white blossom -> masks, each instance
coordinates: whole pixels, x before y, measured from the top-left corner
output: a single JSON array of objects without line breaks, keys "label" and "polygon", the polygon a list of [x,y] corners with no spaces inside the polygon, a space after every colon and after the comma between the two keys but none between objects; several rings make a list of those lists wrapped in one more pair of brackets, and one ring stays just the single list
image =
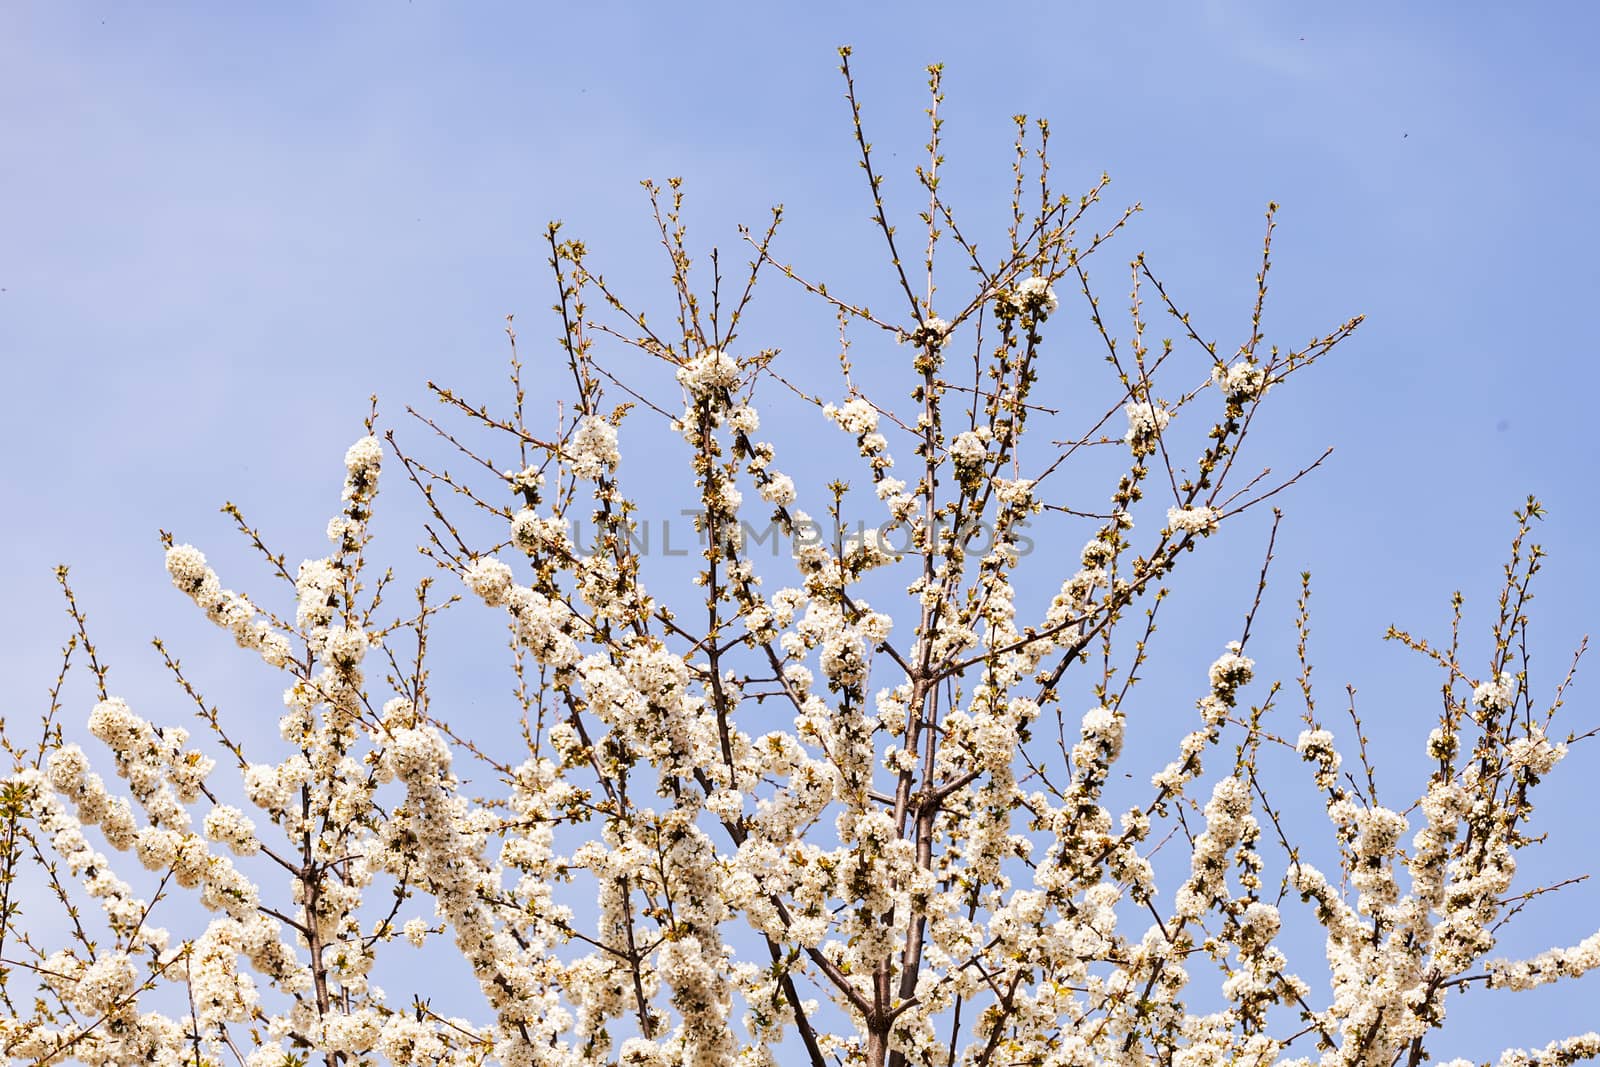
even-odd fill
[{"label": "white blossom", "polygon": [[1175,507],[1168,509],[1167,524],[1173,531],[1188,534],[1209,535],[1217,530],[1220,516],[1217,510],[1207,506],[1198,505],[1185,507]]},{"label": "white blossom", "polygon": [[571,438],[569,463],[572,473],[580,479],[596,479],[615,469],[620,461],[617,429],[606,420],[596,415],[587,415],[580,420]]}]

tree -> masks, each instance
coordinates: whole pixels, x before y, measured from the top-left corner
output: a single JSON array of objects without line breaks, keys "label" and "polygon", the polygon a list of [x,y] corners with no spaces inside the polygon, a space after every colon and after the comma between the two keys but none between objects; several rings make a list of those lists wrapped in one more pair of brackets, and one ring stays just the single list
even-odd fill
[{"label": "tree", "polygon": [[[730,298],[714,253],[709,288],[691,271],[679,181],[648,187],[677,310],[666,329],[628,304],[555,224],[547,231],[566,388],[551,431],[531,411],[514,331],[510,412],[432,386],[457,423],[417,417],[484,474],[462,479],[386,431],[393,457],[433,514],[421,550],[460,595],[419,580],[413,610],[384,621],[391,571],[374,578],[370,522],[386,453],[373,417],[350,450],[330,554],[290,569],[235,507],[228,510],[294,598],[291,618],[228,589],[197,548],[165,538],[173,584],[283,679],[282,753],[257,763],[165,646],[157,645],[203,721],[213,757],[175,723],[153,724],[114,696],[63,568],[73,632],[54,688],[83,659],[99,696],[87,723],[126,785],[111,788],[65,729],[54,697],[35,743],[8,724],[0,905],[0,1039],[10,1057],[31,1062],[337,1064],[972,1064],[1422,1063],[1449,998],[1473,985],[1525,989],[1600,965],[1600,936],[1521,962],[1492,959],[1498,930],[1534,893],[1512,887],[1537,785],[1578,738],[1552,732],[1567,682],[1538,704],[1528,674],[1525,605],[1543,554],[1529,539],[1539,504],[1521,509],[1484,674],[1462,663],[1460,597],[1448,645],[1390,632],[1445,672],[1425,791],[1409,808],[1382,804],[1359,725],[1359,777],[1317,711],[1307,650],[1309,576],[1301,584],[1298,738],[1277,725],[1278,686],[1246,705],[1251,640],[1272,553],[1240,589],[1252,604],[1194,692],[1194,717],[1137,803],[1115,812],[1109,790],[1169,579],[1184,559],[1322,462],[1275,481],[1240,459],[1261,405],[1353,332],[1358,317],[1296,349],[1267,344],[1262,330],[1275,209],[1270,209],[1248,338],[1231,354],[1204,339],[1141,255],[1131,261],[1131,337],[1114,337],[1087,270],[1136,209],[1096,221],[1104,180],[1076,199],[1051,189],[1047,124],[1018,119],[1009,218],[997,257],[966,236],[940,190],[940,68],[930,68],[931,120],[916,252],[892,223],[842,51],[856,144],[899,305],[874,313],[778,258],[776,209]],[[510,629],[522,751],[509,754],[458,734],[430,704],[429,635],[445,610],[500,612]],[[695,604],[647,583],[647,521],[622,463],[622,431],[644,423],[677,436],[697,502]],[[839,319],[839,376],[800,367],[742,337],[757,281],[778,272]],[[1035,386],[1062,370],[1060,290],[1081,296],[1110,372],[1111,400],[1063,440],[1041,443],[1064,414],[1037,401]],[[758,404],[828,422],[856,459],[807,510],[783,449],[763,437]],[[480,1015],[461,1020],[434,1008],[427,984],[392,1002],[374,984],[407,946],[450,945],[476,978]],[[1322,846],[1291,837],[1263,767],[1286,756],[1323,795],[1331,839]],[[1322,928],[1329,982],[1305,980],[1284,951],[1286,918]],[[1600,1055],[1592,1032],[1502,1062],[1565,1063]],[[892,340],[892,368],[856,369],[850,346]],[[1147,342],[1147,299],[1178,323],[1178,341]],[[517,449],[519,466],[502,472],[468,432]],[[60,907],[65,942],[42,944],[35,912]],[[647,362],[634,381],[609,372],[607,352],[633,352]],[[191,935],[162,928],[184,900],[206,915]],[[1333,880],[1304,857],[1317,847],[1338,858]],[[788,434],[791,456],[816,446],[810,429]],[[1041,581],[1054,593],[1043,612],[1025,613]],[[657,403],[666,367],[682,406]],[[1220,989],[1190,982],[1208,964],[1221,972]]]}]

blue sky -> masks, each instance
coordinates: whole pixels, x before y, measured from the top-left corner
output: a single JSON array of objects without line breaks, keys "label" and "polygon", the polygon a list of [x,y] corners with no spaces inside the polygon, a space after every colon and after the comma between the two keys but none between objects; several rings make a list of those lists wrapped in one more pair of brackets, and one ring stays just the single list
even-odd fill
[{"label": "blue sky", "polygon": [[[665,296],[639,178],[686,177],[693,242],[736,247],[736,229],[784,201],[792,226],[778,250],[846,282],[875,268],[833,52],[854,44],[858,82],[895,194],[923,140],[923,66],[945,62],[952,184],[984,216],[1017,111],[1051,118],[1059,184],[1078,189],[1108,170],[1113,204],[1144,203],[1116,261],[1142,247],[1213,335],[1233,339],[1246,321],[1265,202],[1282,203],[1268,328],[1289,345],[1363,312],[1359,336],[1303,381],[1268,437],[1292,461],[1335,445],[1333,460],[1285,500],[1278,591],[1302,568],[1316,574],[1319,671],[1327,686],[1356,683],[1379,742],[1409,743],[1429,726],[1436,684],[1378,638],[1389,621],[1439,634],[1452,588],[1488,606],[1515,505],[1534,491],[1551,511],[1538,533],[1552,555],[1537,610],[1545,685],[1596,616],[1593,404],[1600,378],[1581,318],[1591,305],[1600,219],[1589,198],[1600,160],[1600,107],[1590,50],[1600,19],[1589,4],[1311,5],[1214,2],[1128,5],[1020,4],[987,14],[962,4],[519,5],[353,4],[241,8],[14,3],[0,14],[0,347],[10,399],[0,426],[7,508],[0,649],[8,720],[40,709],[65,630],[50,568],[68,561],[120,690],[181,715],[145,642],[159,631],[208,669],[207,690],[236,699],[271,732],[277,698],[166,583],[155,533],[163,527],[206,548],[228,579],[249,565],[215,508],[233,498],[295,558],[321,552],[320,529],[337,496],[340,457],[375,391],[390,426],[433,378],[491,397],[503,379],[503,316],[516,313],[526,352],[553,336],[540,236],[546,219],[561,218],[619,284]],[[1517,1009],[1453,1022],[1453,1053],[1490,1056],[1501,1042],[1543,1042],[1593,1018],[1594,981],[1564,994],[1474,999]],[[1580,750],[1548,790],[1550,872],[1591,870],[1600,835],[1590,817],[1595,754]],[[1583,885],[1530,916],[1527,949],[1591,934],[1600,890]],[[820,326],[780,300],[771,328],[809,338]],[[1574,690],[1569,726],[1598,721],[1588,677]],[[391,546],[402,565],[415,528],[394,519]],[[395,478],[382,502],[413,517]]]}]

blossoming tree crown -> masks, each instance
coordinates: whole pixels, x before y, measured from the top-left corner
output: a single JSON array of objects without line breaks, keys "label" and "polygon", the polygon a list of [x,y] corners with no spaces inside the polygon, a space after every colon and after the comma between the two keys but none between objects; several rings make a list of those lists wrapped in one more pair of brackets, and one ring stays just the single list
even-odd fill
[{"label": "blossoming tree crown", "polygon": [[[895,303],[874,309],[843,297],[776,253],[781,210],[748,239],[750,267],[730,290],[715,263],[709,289],[690,261],[677,182],[648,188],[670,269],[675,316],[646,321],[590,265],[584,245],[547,231],[561,342],[536,358],[560,370],[565,392],[527,394],[515,335],[508,411],[433,387],[453,416],[519,457],[508,471],[453,428],[419,415],[482,476],[455,476],[374,425],[349,450],[329,551],[292,569],[230,508],[287,593],[278,609],[228,588],[198,548],[167,538],[166,566],[175,587],[277,677],[285,705],[276,754],[247,753],[164,645],[157,645],[202,719],[198,737],[174,721],[153,722],[112,694],[63,570],[75,630],[62,668],[88,660],[95,759],[56,698],[38,736],[10,717],[0,845],[0,1046],[19,1062],[104,1064],[686,1066],[1240,1064],[1416,1065],[1468,985],[1523,989],[1600,966],[1600,935],[1525,961],[1495,959],[1496,932],[1528,896],[1513,883],[1537,784],[1568,751],[1526,674],[1523,604],[1542,555],[1527,539],[1538,505],[1522,510],[1484,674],[1447,648],[1392,630],[1447,676],[1422,795],[1396,806],[1343,766],[1338,737],[1318,716],[1300,627],[1302,723],[1283,731],[1269,695],[1250,705],[1252,608],[1217,638],[1210,672],[1187,680],[1194,709],[1139,801],[1114,810],[1107,788],[1129,730],[1130,700],[1171,575],[1188,554],[1315,466],[1274,481],[1239,458],[1261,406],[1353,331],[1356,318],[1296,349],[1268,345],[1262,331],[1272,212],[1246,340],[1231,354],[1203,338],[1141,255],[1129,265],[1131,335],[1116,337],[1088,273],[1132,211],[1095,223],[1105,179],[1077,198],[1051,188],[1047,124],[1018,121],[1008,226],[980,246],[941,194],[940,70],[931,68],[930,142],[915,179],[924,204],[915,238],[892,226],[844,53],[847,96]],[[520,751],[474,745],[430,698],[427,635],[443,610],[496,613],[509,628]],[[691,597],[651,587],[627,439],[651,430],[673,434],[699,536]],[[368,520],[390,455],[432,513],[422,551],[439,571],[416,585],[414,610],[386,622]],[[756,281],[776,272],[802,287],[840,323],[838,368],[794,367],[746,330]],[[1087,316],[1113,384],[1110,402],[1061,440],[1040,383],[1095,373],[1054,340],[1070,306]],[[1324,799],[1335,873],[1318,871],[1284,835],[1260,768],[1278,754]],[[470,1013],[446,1014],[407,955],[431,946],[460,956],[476,983]],[[1593,1032],[1499,1057],[1502,1064],[1568,1063],[1600,1054]],[[805,455],[825,430],[855,467],[815,486]],[[1284,924],[1322,929],[1327,968],[1289,958]],[[1113,453],[1116,471],[1103,490],[1071,471]],[[1146,300],[1178,325],[1177,341],[1149,340]],[[647,369],[625,383],[606,368],[610,353],[634,352]],[[756,532],[776,533],[790,552],[760,559]]]}]

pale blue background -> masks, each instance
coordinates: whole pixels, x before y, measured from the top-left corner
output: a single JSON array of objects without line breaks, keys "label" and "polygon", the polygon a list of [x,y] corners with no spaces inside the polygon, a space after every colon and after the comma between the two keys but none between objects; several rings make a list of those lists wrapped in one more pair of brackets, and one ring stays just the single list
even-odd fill
[{"label": "pale blue background", "polygon": [[[526,353],[550,352],[542,224],[558,216],[632,292],[661,276],[637,179],[681,174],[690,182],[692,241],[736,249],[735,223],[761,224],[768,203],[785,201],[793,227],[780,250],[844,282],[878,268],[856,251],[870,240],[832,49],[854,43],[859,85],[895,191],[923,142],[923,65],[944,61],[957,185],[1000,168],[1015,111],[1053,119],[1059,184],[1074,190],[1110,170],[1112,204],[1141,200],[1147,209],[1101,274],[1108,303],[1122,309],[1120,263],[1141,246],[1227,348],[1241,338],[1266,200],[1283,203],[1270,325],[1292,344],[1358,311],[1369,317],[1358,338],[1304,381],[1270,434],[1290,462],[1335,444],[1335,458],[1285,503],[1270,639],[1281,653],[1293,574],[1316,572],[1318,667],[1329,719],[1344,681],[1358,684],[1375,743],[1403,764],[1436,709],[1436,680],[1378,638],[1390,620],[1441,636],[1450,589],[1487,610],[1514,507],[1531,490],[1551,509],[1538,534],[1554,555],[1538,602],[1540,686],[1548,688],[1596,614],[1593,402],[1599,382],[1589,324],[1600,219],[1592,204],[1600,119],[1592,49],[1599,23],[1590,4],[1288,5],[1214,2],[1129,5],[803,4],[550,6],[350,4],[228,11],[204,6],[10,4],[0,18],[0,352],[5,374],[4,714],[10,723],[36,716],[65,632],[50,567],[69,561],[118,688],[155,717],[184,718],[144,641],[155,631],[173,638],[202,685],[270,735],[278,712],[275,684],[196,619],[160,569],[158,527],[202,545],[241,588],[264,588],[214,508],[233,498],[296,560],[323,551],[319,533],[337,495],[339,460],[375,390],[391,426],[431,376],[488,397],[503,379],[503,315],[516,313]],[[1460,1000],[1441,1054],[1491,1058],[1506,1043],[1537,1044],[1600,1023],[1595,979],[1566,990]],[[1580,750],[1545,794],[1552,838],[1536,876],[1559,877],[1597,867],[1593,752]],[[1588,884],[1533,907],[1511,951],[1574,943],[1595,930],[1600,891]],[[458,645],[463,725],[505,691],[498,660]],[[393,477],[384,498],[394,560],[408,567],[415,502]],[[1204,668],[1245,604],[1221,604],[1222,629],[1181,640],[1180,659]],[[1600,722],[1588,677],[1573,691],[1568,727]],[[831,322],[813,306],[796,336],[827,338]],[[1253,567],[1260,539],[1222,559]],[[1315,980],[1316,948],[1296,964]]]}]

